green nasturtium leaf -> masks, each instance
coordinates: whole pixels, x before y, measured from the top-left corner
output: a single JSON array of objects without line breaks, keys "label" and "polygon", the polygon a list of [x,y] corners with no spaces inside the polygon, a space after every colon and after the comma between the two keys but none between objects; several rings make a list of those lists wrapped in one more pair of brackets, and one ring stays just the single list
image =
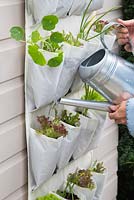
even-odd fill
[{"label": "green nasturtium leaf", "polygon": [[57,32],[53,32],[50,37],[51,41],[56,43],[60,43],[64,41],[64,38],[62,33]]},{"label": "green nasturtium leaf", "polygon": [[55,27],[58,22],[58,17],[54,15],[47,15],[49,16],[44,16],[41,22],[43,29],[46,30],[50,31],[55,29]]},{"label": "green nasturtium leaf", "polygon": [[37,45],[29,45],[28,48],[28,52],[29,54],[32,58],[35,63],[41,66],[47,65],[46,64],[46,59],[45,59],[43,54],[39,51],[39,49]]},{"label": "green nasturtium leaf", "polygon": [[63,53],[58,53],[60,54],[56,57],[51,58],[48,62],[48,65],[51,67],[57,67],[62,63],[63,59]]},{"label": "green nasturtium leaf", "polygon": [[10,30],[11,37],[16,40],[19,41],[24,39],[24,29],[22,27],[16,26],[14,28],[13,26]]},{"label": "green nasturtium leaf", "polygon": [[31,37],[32,42],[34,43],[38,42],[41,38],[40,33],[37,31],[33,31]]}]

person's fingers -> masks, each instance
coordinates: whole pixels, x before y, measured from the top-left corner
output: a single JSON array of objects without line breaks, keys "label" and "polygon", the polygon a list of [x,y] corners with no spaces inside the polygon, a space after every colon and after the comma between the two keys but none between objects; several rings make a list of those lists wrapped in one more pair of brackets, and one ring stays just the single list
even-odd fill
[{"label": "person's fingers", "polygon": [[109,107],[112,112],[115,112],[119,107],[119,105],[112,105],[110,106]]},{"label": "person's fingers", "polygon": [[129,39],[128,38],[124,39],[125,38],[119,38],[118,41],[119,45],[123,45],[129,42]]},{"label": "person's fingers", "polygon": [[129,52],[133,51],[132,50],[130,43],[127,43],[124,47],[125,50]]},{"label": "person's fingers", "polygon": [[128,27],[129,26],[134,26],[134,19],[131,20],[127,20],[125,21],[121,19],[117,19],[117,22],[123,24],[123,25]]},{"label": "person's fingers", "polygon": [[109,117],[110,119],[119,120],[120,118],[119,113],[117,112],[112,112],[114,113],[109,113]]},{"label": "person's fingers", "polygon": [[127,123],[126,119],[122,119],[118,120],[115,120],[115,123],[118,124],[122,124],[126,125]]},{"label": "person's fingers", "polygon": [[127,28],[121,28],[121,27],[116,30],[118,30],[118,34],[127,35],[129,35],[129,32]]},{"label": "person's fingers", "polygon": [[127,32],[128,33],[118,32],[117,34],[117,38],[120,39],[128,39],[129,37],[129,33]]}]

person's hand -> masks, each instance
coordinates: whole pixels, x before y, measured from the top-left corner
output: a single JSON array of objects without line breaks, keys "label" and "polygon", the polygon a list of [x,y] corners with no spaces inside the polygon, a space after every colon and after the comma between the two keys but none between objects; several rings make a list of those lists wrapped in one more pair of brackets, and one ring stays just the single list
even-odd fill
[{"label": "person's hand", "polygon": [[[109,107],[110,112],[109,114],[109,118],[115,120],[115,123],[120,124],[125,124],[125,126],[127,122],[126,115],[126,108],[127,100],[133,97],[133,95],[127,92],[122,93],[119,97],[117,101],[116,99],[116,103],[118,103],[118,105],[113,105]],[[122,103],[119,103],[120,102]]]},{"label": "person's hand", "polygon": [[130,20],[126,20],[126,21],[119,19],[116,21],[124,25],[125,27],[126,25],[126,29],[124,26],[124,28],[122,27],[118,28],[118,31],[117,36],[118,42],[120,45],[124,45],[124,49],[129,52],[133,51],[132,50],[130,42],[130,39],[133,43],[134,45],[134,19]]},{"label": "person's hand", "polygon": [[124,124],[125,126],[127,122],[126,115],[126,105],[127,101],[125,101],[127,100],[123,101],[118,105],[114,105],[110,106],[111,113],[109,113],[109,118],[115,120],[115,123],[120,124]]}]

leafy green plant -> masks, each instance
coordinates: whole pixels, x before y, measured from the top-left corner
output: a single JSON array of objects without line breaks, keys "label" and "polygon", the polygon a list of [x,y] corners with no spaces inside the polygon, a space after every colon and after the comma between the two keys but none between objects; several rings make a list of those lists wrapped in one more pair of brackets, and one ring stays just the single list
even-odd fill
[{"label": "leafy green plant", "polygon": [[68,114],[67,110],[63,110],[61,116],[61,120],[66,123],[76,127],[79,127],[80,126],[80,122],[79,113],[74,114],[70,112]]},{"label": "leafy green plant", "polygon": [[[94,31],[98,33],[101,33],[103,30],[104,26],[108,24],[109,22],[108,21],[100,20],[98,21],[96,21],[94,25]],[[109,34],[114,28],[114,26],[112,26],[106,30],[105,33],[105,34]]]},{"label": "leafy green plant", "polygon": [[64,41],[69,44],[73,46],[74,46],[78,47],[83,45],[79,40],[79,38],[78,37],[74,37],[71,32],[67,33],[67,35],[63,30],[63,33]]},{"label": "leafy green plant", "polygon": [[104,166],[103,162],[97,162],[97,159],[91,166],[89,169],[90,171],[103,174],[105,172],[106,168]]},{"label": "leafy green plant", "polygon": [[48,195],[36,198],[36,200],[62,200],[60,198],[53,194],[48,194]]},{"label": "leafy green plant", "polygon": [[[54,30],[59,21],[58,17],[54,15],[49,15],[43,17],[40,24],[30,35],[27,41],[24,41],[24,37],[25,33],[24,29],[21,27],[15,26],[10,29],[10,34],[12,38],[18,41],[24,42],[27,43],[28,47],[28,52],[31,57],[35,63],[41,66],[45,66],[46,64],[50,67],[56,67],[60,65],[63,61],[63,56],[62,43],[65,42],[71,45],[75,46],[79,46],[83,45],[79,42],[79,39],[74,37],[71,32],[66,34],[64,31],[61,33],[57,31],[55,33]],[[58,54],[56,57],[54,57],[47,61],[45,57],[45,52],[42,51],[45,50],[49,52],[54,52]],[[43,37],[40,33],[39,30],[40,28],[47,32],[47,36]]]},{"label": "leafy green plant", "polygon": [[39,134],[43,135],[47,135],[45,136],[56,139],[62,136],[65,137],[67,135],[67,131],[65,127],[61,122],[60,124],[60,120],[56,118],[54,120],[50,120],[50,119],[44,116],[41,116],[37,117],[37,119],[40,124],[41,128],[35,131]]},{"label": "leafy green plant", "polygon": [[75,195],[73,191],[74,185],[76,185],[80,187],[87,188],[90,190],[93,190],[95,187],[95,183],[93,182],[92,175],[91,171],[89,169],[85,170],[84,169],[82,170],[77,170],[73,173],[70,173],[67,178],[67,181],[66,186],[64,190],[64,191],[59,190],[58,189],[57,194],[63,197],[64,198],[66,198],[72,200],[79,200],[79,198]]},{"label": "leafy green plant", "polygon": [[[62,46],[62,44],[61,44],[64,40],[63,36],[61,33],[57,32],[52,32],[55,28],[59,20],[57,16],[53,15],[47,15],[49,16],[44,16],[39,27],[35,30],[33,31],[26,42],[28,46],[28,52],[31,57],[35,63],[41,66],[45,66],[47,64],[51,67],[56,67],[60,65],[62,63],[63,59],[63,52],[61,48]],[[11,37],[16,40],[25,42],[24,39],[24,29],[20,27],[12,27],[10,30]],[[47,62],[42,50],[46,50],[46,51],[58,53],[58,56],[54,57]],[[50,32],[49,35],[50,36],[42,37],[39,31],[40,27],[41,28],[45,31]]]},{"label": "leafy green plant", "polygon": [[102,96],[100,95],[102,94],[100,94],[89,86],[89,85],[85,83],[84,85],[84,89],[85,93],[81,98],[84,100],[90,100],[101,101],[105,101],[106,99]]},{"label": "leafy green plant", "polygon": [[82,170],[78,170],[74,173],[70,174],[69,175],[67,179],[67,184],[70,183],[74,186],[75,185],[85,188],[87,188],[91,190],[93,190],[95,187],[95,183],[93,182],[92,175],[91,171],[89,169],[85,170],[84,169]]},{"label": "leafy green plant", "polygon": [[[85,92],[83,96],[81,98],[82,100],[93,101],[105,101],[106,99],[102,96],[100,95],[102,94],[100,94],[89,86],[89,85],[85,83],[84,86],[84,92]],[[83,108],[82,114],[86,116],[87,116],[88,108]]]}]

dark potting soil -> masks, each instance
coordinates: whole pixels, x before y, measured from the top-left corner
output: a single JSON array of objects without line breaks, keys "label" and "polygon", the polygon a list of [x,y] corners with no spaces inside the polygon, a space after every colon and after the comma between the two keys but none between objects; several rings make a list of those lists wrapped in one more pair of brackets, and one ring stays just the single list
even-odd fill
[{"label": "dark potting soil", "polygon": [[[68,200],[72,200],[72,196],[69,192],[68,194],[67,192],[65,198]],[[73,195],[74,196],[74,200],[79,200],[79,198],[75,195]]]}]

